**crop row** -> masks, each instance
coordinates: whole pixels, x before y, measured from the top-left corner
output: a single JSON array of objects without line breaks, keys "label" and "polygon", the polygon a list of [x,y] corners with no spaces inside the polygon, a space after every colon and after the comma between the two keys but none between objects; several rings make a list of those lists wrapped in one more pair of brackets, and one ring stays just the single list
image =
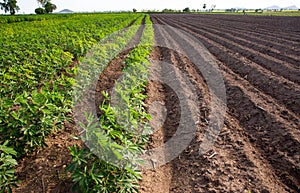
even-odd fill
[{"label": "crop row", "polygon": [[[62,20],[79,19],[83,16],[88,17],[107,17],[108,14],[104,13],[89,13],[81,14],[83,13],[78,14],[74,13],[76,14],[64,14],[46,15],[13,15],[15,16],[0,15],[0,23],[3,24],[8,23],[27,22],[37,21],[50,20],[57,19]],[[119,16],[120,15],[124,15],[123,13],[119,13]],[[113,15],[117,15],[118,13],[117,13]]]},{"label": "crop row", "polygon": [[[45,137],[55,130],[60,129],[63,125],[64,121],[69,120],[71,116],[72,103],[72,88],[75,83],[75,77],[78,67],[75,63],[82,57],[99,41],[109,34],[122,29],[130,25],[135,19],[141,20],[142,15],[132,14],[85,14],[69,16],[67,18],[55,16],[46,20],[28,22],[8,23],[1,24],[0,31],[4,35],[0,37],[0,42],[1,46],[0,53],[0,94],[1,105],[0,108],[0,144],[2,144],[0,151],[1,155],[0,166],[0,191],[9,190],[16,180],[13,174],[13,168],[16,162],[9,159],[19,158],[33,151],[37,148],[46,146],[45,141]],[[5,162],[4,157],[8,158]]]},{"label": "crop row", "polygon": [[[148,141],[149,134],[151,133],[151,129],[148,123],[150,116],[145,109],[144,101],[147,96],[144,94],[148,79],[150,63],[147,59],[152,49],[154,41],[154,34],[149,15],[145,20],[146,24],[144,28],[140,43],[137,47],[130,51],[125,60],[125,67],[122,72],[122,76],[115,84],[114,90],[111,94],[104,92],[105,99],[99,107],[102,113],[99,119],[90,114],[86,114],[86,121],[80,124],[84,134],[82,138],[89,146],[89,148],[85,147],[81,149],[75,146],[70,148],[73,159],[72,163],[67,167],[72,174],[76,190],[80,189],[81,192],[137,192],[137,183],[141,176],[138,166],[144,161],[139,157]],[[111,104],[112,97],[118,98],[115,105]]]}]

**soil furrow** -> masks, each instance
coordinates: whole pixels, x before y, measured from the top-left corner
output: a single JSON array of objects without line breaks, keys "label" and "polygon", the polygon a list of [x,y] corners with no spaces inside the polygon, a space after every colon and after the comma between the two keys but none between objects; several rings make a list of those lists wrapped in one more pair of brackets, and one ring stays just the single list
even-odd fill
[{"label": "soil furrow", "polygon": [[[143,184],[144,192],[183,192],[281,192],[300,192],[300,134],[299,99],[299,85],[273,73],[273,67],[271,71],[260,66],[259,63],[246,58],[237,49],[232,49],[215,40],[220,39],[212,34],[216,28],[209,33],[197,30],[196,24],[192,27],[186,24],[187,19],[201,17],[197,15],[184,15],[184,20],[178,15],[151,15],[154,24],[167,24],[184,30],[198,38],[219,61],[217,62],[221,69],[224,77],[227,95],[227,105],[228,109],[224,127],[211,151],[199,156],[199,148],[201,144],[205,127],[207,123],[202,121],[196,134],[196,138],[192,140],[191,145],[174,160],[165,166],[167,170],[159,168],[151,171],[151,175],[146,177],[146,183]],[[165,48],[156,49],[156,55],[161,59],[170,62],[189,76],[190,79],[200,92],[199,99],[205,101],[209,97],[209,93],[200,71],[194,65],[184,54],[176,52],[176,48],[191,42],[180,37],[172,40],[169,34],[173,31],[167,30],[163,31],[156,31],[156,36],[165,36],[168,43],[175,50],[169,50]],[[240,18],[228,16],[224,20],[229,23],[236,21],[241,25],[250,21],[244,21]],[[154,176],[156,182],[166,182],[163,188],[151,187],[151,180]],[[247,54],[250,43],[241,48]],[[263,19],[256,26],[263,27],[263,23],[269,19]],[[218,16],[206,16],[211,19],[223,20]],[[199,120],[206,120],[202,115]],[[234,36],[226,37],[235,40]],[[217,34],[223,37],[225,35]],[[292,37],[296,39],[297,35]]]},{"label": "soil furrow", "polygon": [[[283,39],[283,37],[289,37],[289,35],[285,34],[284,36],[276,33],[268,33],[266,34],[262,32],[259,32],[259,30],[257,27],[251,26],[238,25],[232,21],[228,22],[223,22],[225,21],[221,18],[211,17],[204,16],[200,18],[193,18],[189,16],[190,17],[181,17],[183,18],[176,20],[179,21],[184,21],[188,20],[196,24],[206,25],[209,27],[210,25],[214,27],[218,27],[221,29],[227,29],[230,31],[239,31],[245,34],[249,34],[253,36],[254,37],[260,37],[260,39],[264,40],[268,40],[268,42],[274,44],[278,46],[283,46],[289,48],[298,52],[300,51],[299,47],[300,45],[298,42],[289,40]],[[166,18],[170,18],[172,17],[168,17],[166,14]],[[290,31],[286,32],[290,34]],[[252,18],[254,17],[249,17]]]},{"label": "soil furrow", "polygon": [[[297,147],[299,147],[299,141],[289,134],[285,129],[287,123],[282,123],[278,122],[276,117],[272,117],[269,113],[258,107],[254,101],[256,99],[246,94],[244,89],[226,81],[227,91],[227,95],[228,105],[229,109],[234,111],[234,115],[239,114],[237,116],[246,130],[251,129],[250,133],[252,139],[256,141],[256,139],[263,139],[258,142],[254,144],[264,151],[264,155],[268,155],[270,152],[270,146],[274,148],[271,156],[267,156],[266,158],[270,163],[274,169],[276,174],[281,177],[282,182],[288,186],[296,191],[299,185],[299,181],[297,179],[298,169],[294,169],[296,162],[293,158],[297,152]],[[283,152],[280,147],[276,150],[276,144],[277,146],[279,141],[283,144],[287,144],[290,151],[287,156],[283,153],[286,147],[284,147]],[[288,171],[294,177],[282,177],[286,175],[282,171]],[[291,163],[283,170],[281,167],[282,163]],[[255,133],[252,127],[248,129],[249,125],[254,125],[254,123],[258,126],[254,126]],[[276,153],[282,159],[280,160],[277,157],[273,158]],[[238,109],[244,109],[244,111],[240,112],[235,111]],[[244,105],[248,107],[246,112],[244,107],[240,107]],[[275,144],[269,141],[275,138]],[[297,124],[295,128],[292,127],[290,130],[297,129]],[[272,132],[270,137],[266,132]],[[231,90],[234,90],[233,94],[231,96]],[[265,130],[260,133],[261,128]],[[257,131],[257,127],[262,127],[259,129]],[[237,96],[243,97],[238,99]],[[247,120],[246,124],[242,123]],[[286,135],[282,136],[283,132]],[[269,148],[265,149],[266,145]],[[178,41],[185,41],[183,40],[177,40]],[[283,160],[285,162],[280,162]]]},{"label": "soil furrow", "polygon": [[[204,36],[224,46],[228,49],[233,51],[234,52],[239,53],[250,60],[273,72],[286,78],[298,84],[300,84],[300,77],[299,70],[286,65],[280,61],[272,57],[268,56],[263,53],[257,52],[258,51],[252,49],[236,43],[232,40],[221,37],[221,34],[217,35],[207,31],[208,30],[202,30],[198,28],[194,27],[190,25],[184,25],[181,23],[176,23],[178,25],[184,26],[185,27],[200,35]],[[167,23],[171,25],[173,24],[174,25],[175,23],[169,23],[171,22]]]},{"label": "soil furrow", "polygon": [[236,74],[230,69],[225,65],[220,62],[219,65],[223,72],[226,79],[236,83],[240,85],[240,87],[245,88],[245,92],[252,93],[253,99],[257,107],[267,112],[274,117],[280,122],[290,126],[294,129],[288,130],[289,129],[287,126],[287,132],[291,133],[291,135],[295,135],[294,139],[299,142],[300,136],[300,130],[297,128],[300,128],[300,120],[299,116],[298,116],[284,107],[278,104],[273,98],[268,95],[265,94],[256,88],[247,81]]},{"label": "soil furrow", "polygon": [[[174,160],[162,167],[158,168],[154,171],[143,171],[143,179],[141,183],[141,192],[152,192],[163,193],[172,191],[174,188],[174,183],[178,182],[178,178],[181,174],[179,172],[173,169],[179,164]],[[174,97],[171,97],[175,94],[165,85],[163,88],[162,98],[166,99],[164,102],[166,105],[168,118],[167,119],[162,127],[164,131],[159,133],[163,134],[161,142],[167,141],[172,136],[174,132],[177,128],[179,124],[177,122],[180,115],[180,110],[178,106],[179,101],[174,100]],[[159,60],[170,63],[176,67],[180,68],[182,70],[181,62],[177,58],[176,53],[173,51],[166,48],[161,48],[157,47],[153,52],[152,59]],[[156,92],[148,94],[152,100],[154,94],[162,90],[157,86],[158,88]],[[161,34],[164,32],[155,30],[155,34]],[[203,97],[200,92],[198,95],[199,99],[202,99]],[[207,111],[204,104],[202,107],[202,111]],[[186,186],[182,192],[189,192]],[[158,145],[156,141],[150,145],[152,146]],[[159,184],[163,184],[163,187],[156,186]],[[197,81],[202,78],[198,76]],[[191,77],[195,74],[189,74]],[[169,42],[166,43],[171,46]],[[159,95],[155,97],[160,98]],[[154,178],[157,180],[152,180]],[[195,75],[198,75],[197,72]],[[155,137],[156,135],[152,136]]]},{"label": "soil furrow", "polygon": [[[218,146],[223,149],[222,153],[223,152],[229,151],[229,155],[233,156],[236,163],[240,164],[243,166],[238,166],[238,170],[245,170],[248,176],[248,184],[251,188],[251,192],[262,192],[267,190],[271,192],[288,192],[288,188],[280,179],[276,174],[268,160],[263,157],[264,152],[251,143],[249,138],[245,134],[245,128],[242,127],[237,119],[227,114],[226,119],[226,126],[228,127],[229,133],[226,133],[226,135],[222,135],[219,137]],[[229,143],[230,144],[238,144],[236,145],[225,145]]]},{"label": "soil furrow", "polygon": [[238,119],[241,126],[245,127],[245,132],[250,140],[255,146],[260,148],[264,153],[264,157],[267,159],[274,169],[276,174],[281,178],[282,182],[286,184],[291,190],[295,192],[299,191],[300,181],[298,177],[300,174],[300,170],[296,168],[298,165],[296,159],[294,158],[300,150],[298,142],[294,140],[292,136],[285,132],[285,125],[276,121],[277,120],[264,111],[257,107],[255,103],[246,95],[240,87],[232,85],[227,87],[227,93],[228,99],[227,103],[231,115]]},{"label": "soil furrow", "polygon": [[255,50],[266,54],[279,60],[280,60],[280,63],[286,63],[286,65],[291,65],[289,66],[296,68],[298,71],[300,61],[299,54],[299,50],[298,52],[294,51],[291,56],[290,50],[291,52],[291,50],[282,46],[276,48],[276,45],[272,44],[270,44],[270,42],[261,41],[248,35],[244,35],[244,33],[240,32],[241,31],[236,32],[231,29],[232,30],[227,30],[222,27],[222,31],[220,31],[220,26],[213,27],[212,25],[205,25],[201,24],[193,25],[189,24],[190,21],[181,21],[192,26],[205,30],[211,29],[210,31],[215,34],[219,34],[217,35],[223,34],[223,37],[234,40],[234,42],[238,43],[244,46],[255,49]]},{"label": "soil furrow", "polygon": [[[284,107],[278,104],[273,98],[268,95],[265,94],[254,86],[250,84],[249,84],[248,80],[243,78],[237,74],[233,72],[230,68],[228,68],[226,64],[219,62],[218,63],[219,67],[221,68],[225,78],[230,77],[230,79],[240,83],[244,89],[245,88],[247,89],[245,90],[252,92],[257,98],[255,103],[261,106],[258,107],[263,109],[274,116],[276,115],[280,115],[284,113],[287,116],[282,116],[278,117],[278,120],[283,123],[291,122],[291,125],[296,128],[300,127],[300,118],[295,114]],[[184,61],[185,64],[189,62],[187,58]],[[299,136],[296,138],[299,138],[300,134],[298,130],[294,130],[298,133]],[[172,46],[176,47],[174,42]],[[202,72],[197,71],[200,75],[201,73]],[[180,67],[184,69],[184,66]]]},{"label": "soil furrow", "polygon": [[300,50],[300,45],[296,46],[295,42],[286,41],[282,41],[280,36],[277,38],[264,35],[263,34],[256,31],[251,31],[252,27],[251,29],[242,27],[244,28],[239,27],[234,23],[233,22],[225,24],[222,21],[222,23],[217,20],[207,19],[202,18],[199,20],[189,18],[187,21],[185,18],[176,21],[184,22],[188,21],[193,22],[198,25],[205,26],[203,27],[209,28],[220,29],[220,28],[231,34],[235,34],[240,37],[242,36],[246,39],[252,40],[255,42],[261,42],[261,45],[263,45],[274,48],[284,53],[291,55],[291,57],[296,56],[298,56],[298,54]]},{"label": "soil furrow", "polygon": [[[209,20],[212,19],[216,19],[221,20],[223,24],[231,26],[234,22],[234,26],[237,27],[246,29],[250,30],[254,32],[258,32],[265,35],[271,36],[278,37],[283,40],[287,40],[291,42],[295,43],[299,45],[299,34],[297,30],[297,26],[300,27],[299,24],[299,18],[297,17],[289,17],[289,24],[288,26],[286,22],[287,22],[285,17],[266,17],[248,16],[244,17],[238,16],[232,16],[225,19],[224,19],[222,15],[219,15],[219,17],[212,16],[208,16]],[[269,22],[273,23],[271,24],[273,25],[267,25],[265,24]]]},{"label": "soil furrow", "polygon": [[[203,36],[199,36],[199,34],[193,33],[195,35],[200,38],[203,43],[218,59],[224,63],[236,73],[245,79],[246,79],[253,85],[259,88],[263,92],[277,99],[278,102],[283,105],[292,110],[294,113],[299,114],[299,110],[300,106],[299,102],[300,92],[299,86],[292,83],[283,79],[281,79],[256,65],[255,63],[248,61],[244,58],[235,53],[230,54],[226,48],[221,49],[223,46],[212,41]],[[171,25],[175,25],[173,21]],[[183,30],[187,30],[185,27]],[[187,31],[191,33],[193,32]]]}]

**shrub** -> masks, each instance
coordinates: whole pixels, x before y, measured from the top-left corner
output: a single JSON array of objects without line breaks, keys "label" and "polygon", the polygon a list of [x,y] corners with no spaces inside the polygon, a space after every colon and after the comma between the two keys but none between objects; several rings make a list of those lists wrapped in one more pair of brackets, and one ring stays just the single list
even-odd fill
[{"label": "shrub", "polygon": [[185,7],[187,8],[183,9],[183,12],[190,12],[190,8],[189,7]]}]

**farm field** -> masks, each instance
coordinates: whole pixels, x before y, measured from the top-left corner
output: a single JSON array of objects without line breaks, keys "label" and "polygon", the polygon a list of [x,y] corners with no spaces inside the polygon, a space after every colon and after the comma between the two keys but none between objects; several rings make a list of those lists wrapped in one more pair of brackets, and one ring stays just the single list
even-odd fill
[{"label": "farm field", "polygon": [[[138,47],[140,41],[144,43],[153,42],[151,28],[140,29],[140,24],[150,23],[150,17],[143,14],[89,14],[57,15],[41,17],[6,17],[1,26],[1,31],[7,36],[1,36],[1,105],[1,136],[0,141],[1,159],[0,192],[10,191],[17,185],[13,192],[28,192],[35,191],[39,192],[50,191],[64,192],[71,187],[67,185],[71,180],[71,173],[76,176],[77,182],[81,184],[81,188],[92,189],[94,182],[87,182],[87,178],[79,177],[81,170],[92,165],[94,171],[102,167],[101,171],[108,174],[114,170],[114,176],[111,181],[118,179],[128,180],[131,184],[126,183],[130,188],[134,188],[134,183],[139,176],[135,171],[127,171],[112,167],[91,155],[88,150],[83,148],[81,142],[74,139],[74,135],[79,135],[76,128],[73,110],[75,102],[73,90],[81,91],[90,85],[80,85],[76,79],[77,75],[83,80],[89,80],[92,76],[93,72],[99,70],[103,70],[106,66],[105,56],[114,57],[114,53],[123,49],[130,44],[132,48],[123,54],[132,64],[143,61],[150,49]],[[110,189],[100,184],[101,188],[106,188],[108,192],[116,191],[121,186],[126,191],[125,182],[117,186],[116,184]],[[143,115],[136,115],[143,112],[141,108],[135,115],[135,119],[143,119]],[[126,134],[122,132],[122,141],[130,144],[130,139],[125,138]],[[112,110],[105,104],[99,103],[102,110]],[[139,97],[142,87],[137,87],[135,97]],[[103,126],[111,124],[107,118],[103,118]],[[103,55],[95,57],[88,61],[86,61],[97,53],[102,53]],[[72,157],[80,156],[79,165],[74,157],[72,165]],[[135,65],[136,71],[140,70],[146,67]],[[105,39],[108,35],[116,33],[112,39]],[[100,40],[109,42],[105,44],[97,45]],[[85,63],[87,69],[83,69],[79,63]],[[91,165],[81,165],[82,160]],[[131,86],[142,83],[133,81]],[[65,170],[69,164],[70,174]],[[86,157],[80,157],[82,151]],[[78,179],[85,182],[84,186]],[[140,147],[135,143],[135,149]],[[133,101],[138,104],[139,99]],[[115,138],[118,133],[114,131]],[[78,97],[83,94],[78,92]],[[87,71],[95,67],[93,71]],[[14,169],[18,163],[18,168]],[[122,92],[126,93],[126,89]]]},{"label": "farm field", "polygon": [[[227,99],[227,111],[224,126],[212,150],[205,155],[199,156],[198,151],[204,131],[205,122],[199,128],[195,138],[188,149],[173,161],[153,171],[145,171],[143,180],[141,184],[141,192],[259,192],[300,192],[300,134],[299,130],[300,126],[300,56],[300,17],[266,17],[226,15],[192,15],[152,14],[151,18],[154,24],[167,25],[180,29],[196,37],[215,57],[224,79]],[[201,78],[201,74],[191,62],[183,55],[173,50],[162,48],[155,48],[152,57],[163,59],[173,64],[189,75],[203,96],[207,96],[207,90],[202,86],[206,84]],[[175,39],[169,38],[174,31],[155,28],[155,34],[156,40],[165,41],[173,47],[184,45],[184,39],[177,38]],[[165,123],[166,138],[170,137],[177,120]],[[169,116],[176,115],[176,104]],[[157,95],[169,96],[173,94],[157,92]]]},{"label": "farm field", "polygon": [[[120,13],[118,14],[85,14],[8,17],[0,21],[0,32],[7,35],[0,37],[0,83],[1,87],[0,128],[0,191],[21,193],[26,192],[129,192],[154,193],[231,192],[259,193],[300,192],[300,21],[300,17],[224,15],[214,14],[162,14]],[[159,147],[175,136],[180,125],[191,123],[193,119],[180,120],[185,108],[182,103],[182,97],[171,87],[158,81],[160,75],[168,77],[168,72],[163,74],[164,65],[156,61],[166,62],[177,69],[169,82],[185,85],[178,74],[183,74],[196,90],[184,93],[187,101],[194,99],[198,103],[184,103],[184,105],[192,105],[196,111],[196,129],[191,141],[179,155],[166,164],[156,167],[154,158],[150,160],[153,168],[139,168],[139,154],[152,148]],[[212,113],[211,99],[211,91],[208,87],[209,83],[186,52],[177,52],[178,48],[193,47],[193,42],[178,33],[176,29],[196,38],[215,61],[224,82],[226,101],[226,111],[222,128],[210,150],[202,154],[198,154]],[[118,167],[102,158],[106,156],[105,148],[111,148],[116,162],[126,167]],[[114,92],[124,100],[129,113],[121,111],[124,106],[113,107]],[[162,125],[155,122],[162,110],[158,104],[163,104],[167,115]],[[91,104],[96,107],[95,117],[83,112],[89,112]],[[87,148],[81,140],[86,140],[91,147]],[[105,132],[99,132],[96,121]],[[101,148],[93,148],[95,140]],[[106,137],[113,139],[116,143],[111,143]]]}]

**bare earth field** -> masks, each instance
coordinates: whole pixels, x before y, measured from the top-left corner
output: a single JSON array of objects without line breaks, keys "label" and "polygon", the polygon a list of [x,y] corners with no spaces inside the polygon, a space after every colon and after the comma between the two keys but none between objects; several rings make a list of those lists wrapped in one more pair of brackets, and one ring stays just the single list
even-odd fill
[{"label": "bare earth field", "polygon": [[[222,73],[226,88],[227,104],[227,109],[224,126],[212,150],[204,155],[199,155],[199,149],[204,131],[206,112],[210,111],[205,107],[208,94],[202,75],[188,58],[171,49],[156,47],[150,58],[171,63],[187,75],[199,90],[198,99],[202,101],[200,106],[201,122],[195,137],[189,147],[174,160],[167,164],[152,170],[143,171],[140,192],[147,193],[153,192],[157,193],[174,192],[178,193],[207,192],[256,192],[267,193],[300,192],[300,34],[300,17],[267,17],[222,15],[161,14],[152,14],[151,18],[154,24],[169,25],[175,28],[183,30],[196,37],[214,56]],[[164,101],[167,107],[168,117],[160,131],[153,135],[150,146],[157,146],[170,138],[176,129],[174,125],[178,124],[178,114],[180,110],[170,88],[151,81],[148,90],[149,101],[157,99]],[[162,33],[166,38],[169,32],[155,28],[156,41]],[[168,45],[177,46],[184,40],[176,39],[172,40],[166,39]]]}]

